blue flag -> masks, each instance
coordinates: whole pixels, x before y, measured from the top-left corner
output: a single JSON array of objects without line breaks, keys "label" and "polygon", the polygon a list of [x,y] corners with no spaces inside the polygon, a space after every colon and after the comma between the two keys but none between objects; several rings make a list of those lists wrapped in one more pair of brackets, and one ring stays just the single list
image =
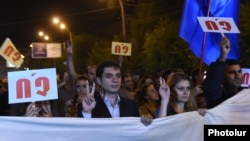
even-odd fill
[{"label": "blue flag", "polygon": [[[198,58],[200,58],[202,50],[203,39],[204,33],[198,21],[197,17],[206,17],[208,12],[209,0],[185,0],[184,8],[183,10],[180,28],[179,31],[179,36],[186,41],[189,45],[191,49]],[[238,27],[238,16],[239,4],[239,0],[210,0],[209,17],[232,17]],[[204,52],[203,62],[208,65],[217,59],[220,53],[220,46],[219,46],[222,36],[220,33],[206,33],[205,45]],[[230,54],[229,52],[228,58],[234,59],[238,60],[240,56],[240,51],[238,38],[238,34],[233,33],[229,33],[224,35],[229,38],[231,45]]]}]

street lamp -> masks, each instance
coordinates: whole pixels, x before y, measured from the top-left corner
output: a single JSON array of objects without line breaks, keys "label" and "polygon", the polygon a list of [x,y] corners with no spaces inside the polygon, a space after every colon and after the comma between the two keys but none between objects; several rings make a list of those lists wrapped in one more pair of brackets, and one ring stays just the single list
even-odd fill
[{"label": "street lamp", "polygon": [[38,34],[39,36],[44,38],[44,40],[48,41],[50,39],[48,35],[45,35],[43,31],[39,31]]},{"label": "street lamp", "polygon": [[119,0],[119,2],[121,10],[122,26],[123,38],[124,43],[125,41],[126,43],[126,30],[125,21],[125,17],[124,6],[122,0]]},{"label": "street lamp", "polygon": [[[121,21],[122,29],[122,33],[123,37],[122,35],[123,41],[124,42],[126,42],[126,31],[125,18],[124,5],[122,1],[123,0],[118,0],[120,6],[121,14]],[[123,56],[121,55],[118,56],[119,65],[122,67],[123,60]]]},{"label": "street lamp", "polygon": [[[126,42],[126,32],[125,19],[124,6],[122,0],[119,0],[119,3],[121,11],[122,26],[123,40],[123,42]],[[121,55],[119,55],[118,61],[119,59],[119,64],[122,68],[123,60],[123,56]]]},{"label": "street lamp", "polygon": [[55,16],[52,20],[54,24],[59,26],[59,28],[67,31],[69,35],[70,43],[73,43],[72,34],[72,33],[69,29],[64,23],[60,22],[60,20],[56,17]]}]

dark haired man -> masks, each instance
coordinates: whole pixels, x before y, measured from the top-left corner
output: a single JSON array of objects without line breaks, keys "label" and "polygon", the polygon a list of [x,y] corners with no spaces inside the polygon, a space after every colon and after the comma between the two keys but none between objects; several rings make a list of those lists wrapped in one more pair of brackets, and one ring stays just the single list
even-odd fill
[{"label": "dark haired man", "polygon": [[207,108],[212,108],[216,106],[225,100],[231,97],[237,93],[243,88],[241,88],[242,74],[242,69],[239,61],[237,60],[230,59],[226,59],[228,54],[230,51],[230,42],[227,37],[223,37],[220,43],[220,55],[218,59],[210,65],[205,79],[203,85],[203,90],[206,100],[207,104]]},{"label": "dark haired man", "polygon": [[[138,108],[135,102],[129,99],[125,98],[119,96],[119,90],[121,86],[121,69],[119,65],[119,64],[114,61],[108,60],[102,62],[98,65],[96,70],[97,82],[101,87],[101,89],[100,94],[94,93],[94,92],[93,88],[90,93],[85,96],[82,101],[81,112],[83,112],[79,115],[86,118],[94,117],[92,118],[107,118],[128,117],[140,117],[139,113]],[[144,119],[143,125],[147,125],[151,123],[150,119],[146,120]],[[87,91],[89,91],[88,88]],[[94,88],[96,87],[91,87]]]}]

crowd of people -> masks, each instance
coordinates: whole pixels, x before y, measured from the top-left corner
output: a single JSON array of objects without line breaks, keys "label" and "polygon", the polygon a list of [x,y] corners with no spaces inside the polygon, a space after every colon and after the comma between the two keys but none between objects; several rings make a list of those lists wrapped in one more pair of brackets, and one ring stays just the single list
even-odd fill
[{"label": "crowd of people", "polygon": [[230,49],[230,42],[227,37],[222,37],[220,44],[220,56],[209,67],[206,74],[204,70],[196,68],[188,75],[184,70],[177,68],[169,68],[165,69],[160,73],[156,75],[148,74],[136,75],[132,69],[123,70],[117,62],[113,60],[105,60],[95,65],[89,65],[85,74],[80,75],[75,72],[74,68],[72,46],[68,43],[67,52],[67,61],[68,71],[64,73],[63,81],[58,80],[58,99],[54,100],[27,103],[9,104],[5,101],[8,100],[8,90],[5,84],[0,82],[0,103],[0,116],[24,116],[47,117],[69,117],[92,118],[106,118],[129,117],[141,117],[141,120],[144,125],[149,125],[153,119],[192,111],[196,111],[205,116],[206,110],[212,108],[231,97],[241,90],[241,78],[242,80],[241,66],[238,60],[226,59]]}]

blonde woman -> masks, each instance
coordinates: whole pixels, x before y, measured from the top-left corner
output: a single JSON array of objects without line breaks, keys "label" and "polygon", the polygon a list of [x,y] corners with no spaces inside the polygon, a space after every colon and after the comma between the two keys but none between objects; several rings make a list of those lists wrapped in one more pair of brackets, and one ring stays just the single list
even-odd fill
[{"label": "blonde woman", "polygon": [[[192,88],[191,84],[192,84],[189,76],[183,73],[176,73],[172,75],[171,75],[167,81],[167,85],[169,86],[170,92],[171,93],[160,93],[161,99],[161,104],[159,113],[159,117],[161,117],[178,114],[186,112],[193,111],[197,110],[197,106],[193,96],[191,94],[191,88]],[[163,82],[160,83],[166,83],[162,80],[161,81]]]}]

